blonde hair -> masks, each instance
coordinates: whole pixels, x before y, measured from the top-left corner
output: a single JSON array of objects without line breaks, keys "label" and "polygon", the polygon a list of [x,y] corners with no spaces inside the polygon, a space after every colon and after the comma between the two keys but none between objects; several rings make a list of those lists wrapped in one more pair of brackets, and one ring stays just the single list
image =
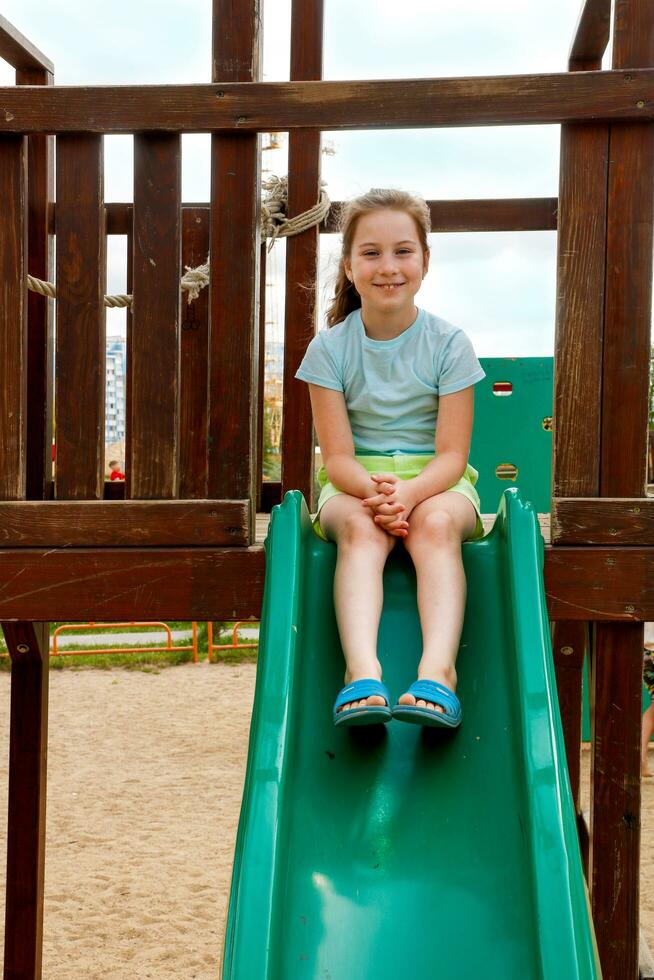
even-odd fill
[{"label": "blonde hair", "polygon": [[406,212],[415,222],[423,254],[428,251],[428,236],[431,230],[431,216],[428,205],[422,198],[401,190],[373,188],[367,193],[344,204],[339,217],[339,228],[342,238],[342,247],[336,279],[334,297],[327,311],[327,325],[331,327],[344,320],[352,311],[361,307],[361,301],[358,293],[353,284],[346,275],[344,260],[350,256],[354,236],[359,218],[366,214],[379,210],[394,210]]}]

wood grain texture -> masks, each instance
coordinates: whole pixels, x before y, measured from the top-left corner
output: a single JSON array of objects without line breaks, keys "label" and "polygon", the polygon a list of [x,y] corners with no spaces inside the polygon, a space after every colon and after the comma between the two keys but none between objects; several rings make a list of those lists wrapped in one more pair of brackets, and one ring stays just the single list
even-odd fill
[{"label": "wood grain texture", "polygon": [[27,360],[27,147],[24,138],[16,136],[0,137],[0,196],[3,212],[0,228],[0,442],[4,461],[0,469],[0,499],[19,499],[25,495],[26,481],[26,454]]},{"label": "wood grain texture", "polygon": [[560,713],[563,727],[570,784],[575,807],[578,813],[581,809],[580,786],[582,715],[582,674],[584,658],[589,649],[589,628],[586,622],[559,621],[552,624],[552,647],[557,683]]},{"label": "wood grain texture", "polygon": [[[86,620],[90,608],[106,618],[127,618],[137,596],[140,613],[147,618],[216,619],[259,617],[264,553],[259,547],[217,549],[205,548],[55,549],[5,549],[0,552],[0,618],[28,620],[45,619]],[[654,619],[654,568],[652,549],[642,548],[561,547],[545,549],[545,585],[550,619],[618,621],[625,623]]]},{"label": "wood grain texture", "polygon": [[551,540],[553,544],[579,544],[654,545],[654,498],[552,498]]},{"label": "wood grain texture", "polygon": [[47,502],[0,502],[0,547],[16,547],[147,546],[243,546],[248,544],[248,521],[249,507],[247,501],[194,500],[190,501],[85,501],[70,503],[65,501]]},{"label": "wood grain texture", "polygon": [[[548,230],[557,230],[557,198],[515,198],[501,199],[427,200],[432,220],[432,231],[438,232]],[[107,202],[105,206],[107,225],[107,234],[127,234],[132,220],[132,205],[125,202]],[[326,219],[320,227],[320,233],[337,233],[338,212],[343,202],[333,201]],[[188,203],[183,204],[183,215],[187,209],[208,212],[209,202]]]},{"label": "wood grain texture", "polygon": [[574,620],[621,621],[625,623],[654,619],[654,550],[650,547],[622,547],[582,546],[558,547],[548,546],[545,553],[545,589],[550,621]]},{"label": "wood grain texture", "polygon": [[[54,302],[30,290],[28,294],[27,317],[28,330],[27,353],[27,428],[26,493],[27,499],[44,499],[52,476],[51,444],[52,440],[54,325]],[[54,279],[54,230],[50,218],[54,195],[54,136],[35,135],[28,138],[28,269],[30,274],[47,281]],[[34,85],[54,85],[53,74],[42,69],[22,69],[16,72],[17,84]]]},{"label": "wood grain texture", "polygon": [[569,66],[571,70],[590,70],[601,67],[601,60],[610,38],[611,22],[611,0],[584,0],[575,30],[574,36],[569,55]]},{"label": "wood grain texture", "polygon": [[92,611],[94,618],[118,621],[133,619],[135,608],[142,619],[228,621],[260,617],[263,593],[264,553],[262,546],[248,548],[194,548],[6,549],[0,550],[0,618],[5,621],[34,619],[36,614],[47,616],[48,620],[86,621]]},{"label": "wood grain texture", "polygon": [[56,191],[57,195],[56,231],[57,235],[56,376],[55,386],[57,455],[55,480],[56,496],[61,499],[92,499],[101,497],[104,472],[103,460],[106,338],[103,298],[105,291],[105,243],[103,197],[103,154],[101,137],[93,135],[59,137],[57,141]]},{"label": "wood grain texture", "polygon": [[7,865],[4,958],[4,977],[13,980],[40,980],[42,953],[44,870],[46,823],[47,726],[48,718],[48,627],[45,623],[18,622],[2,624],[12,662],[7,840]]},{"label": "wood grain texture", "polygon": [[558,496],[593,495],[599,492],[599,477],[605,252],[606,248],[606,187],[608,163],[608,127],[599,124],[594,126],[562,126],[557,249],[557,273],[553,434],[553,493]]},{"label": "wood grain texture", "polygon": [[[180,402],[179,497],[184,498],[201,498],[207,495],[208,366],[209,334],[209,288],[204,288],[196,299],[188,303],[188,294],[182,293],[181,323]],[[186,267],[196,267],[205,263],[209,254],[210,234],[210,208],[186,208],[182,210],[182,275]]]},{"label": "wood grain texture", "polygon": [[177,496],[179,483],[178,458],[180,345],[180,299],[179,276],[181,260],[181,141],[179,135],[157,134],[137,134],[134,140],[134,221],[131,352],[130,373],[130,418],[131,428],[130,451],[126,464],[130,474],[130,496],[134,499],[169,499]]},{"label": "wood grain texture", "polygon": [[[251,502],[250,534],[254,534],[254,517],[257,488],[257,452],[259,353],[258,307],[259,285],[260,138],[253,133],[214,135],[212,139],[211,242],[212,268],[210,306],[208,492],[211,497],[248,498]],[[229,0],[214,0],[213,62],[214,81],[240,81],[252,85],[260,73],[261,31],[259,3],[235,5]]]},{"label": "wood grain texture", "polygon": [[604,977],[636,978],[638,974],[640,836],[640,718],[641,714],[643,629],[642,623],[622,624],[604,624],[597,626],[590,673],[592,734],[591,765],[591,810],[589,864],[591,904]]},{"label": "wood grain texture", "polygon": [[28,39],[23,35],[4,17],[0,15],[0,57],[17,70],[27,69],[44,70],[50,73],[54,72],[53,63]]},{"label": "wood grain texture", "polygon": [[[294,377],[316,328],[316,289],[318,266],[319,232],[317,227],[313,227],[287,240],[286,257],[283,422],[282,433],[282,493],[289,489],[300,489],[311,508],[313,504],[314,471],[314,435],[308,386]],[[289,132],[288,181],[288,217],[300,214],[314,206],[320,198],[321,152],[321,132],[317,129],[306,129],[300,132]],[[291,22],[291,55],[290,76],[292,81],[320,79],[322,75],[324,0],[293,0]]]},{"label": "wood grain texture", "polygon": [[37,93],[16,87],[0,88],[4,113],[0,116],[0,132],[94,133],[255,131],[264,132],[302,128],[334,129],[446,127],[535,124],[607,120],[622,121],[646,121],[654,118],[654,69],[621,71],[560,73],[436,79],[422,79],[273,82],[222,82],[218,85],[55,87]]}]

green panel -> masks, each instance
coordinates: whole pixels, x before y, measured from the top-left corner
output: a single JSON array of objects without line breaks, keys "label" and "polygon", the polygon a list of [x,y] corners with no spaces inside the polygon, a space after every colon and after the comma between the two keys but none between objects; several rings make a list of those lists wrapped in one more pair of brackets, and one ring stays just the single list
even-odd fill
[{"label": "green panel", "polygon": [[[589,700],[588,671],[587,662],[584,658],[582,688],[582,741],[589,742],[591,737],[590,732],[590,715]],[[648,690],[643,683],[642,696],[642,707],[643,713],[649,707],[652,702]],[[654,741],[654,733],[650,739],[650,741]]]},{"label": "green panel", "polygon": [[[469,461],[480,473],[477,487],[481,500],[483,513],[495,513],[501,493],[509,486],[517,485],[525,499],[532,500],[538,513],[550,513],[552,432],[543,429],[543,419],[552,416],[553,392],[553,358],[482,358],[481,363],[487,376],[475,386],[475,419]],[[519,474],[514,482],[500,479],[495,475],[498,464],[508,464],[516,466]],[[497,395],[492,392],[494,382],[509,382],[513,386],[511,395]]]},{"label": "green panel", "polygon": [[[292,491],[274,511],[266,547],[267,565],[256,690],[244,797],[238,833],[222,977],[228,980],[389,980],[410,967],[411,975],[471,980],[478,977],[583,980],[600,976],[580,858],[557,702],[542,577],[543,549],[535,513],[513,489],[504,495],[496,527],[485,540],[464,545],[468,598],[458,669],[464,721],[456,733],[394,723],[383,729],[334,729],[331,717],[332,702],[342,683],[344,667],[331,599],[336,547],[316,538],[301,494]],[[388,560],[379,648],[385,680],[396,697],[413,679],[421,645],[413,566],[402,548]]]}]

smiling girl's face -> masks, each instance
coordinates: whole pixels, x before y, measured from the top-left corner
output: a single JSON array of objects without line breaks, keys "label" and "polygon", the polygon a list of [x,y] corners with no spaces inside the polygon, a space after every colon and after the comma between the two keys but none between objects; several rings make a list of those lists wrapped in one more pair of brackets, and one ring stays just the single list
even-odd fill
[{"label": "smiling girl's face", "polygon": [[408,319],[407,326],[415,319],[414,298],[420,288],[429,263],[429,252],[423,252],[416,225],[412,217],[404,211],[385,209],[362,215],[357,222],[350,255],[344,258],[345,273],[354,285],[361,299],[362,315],[365,322],[370,321],[400,323]]}]

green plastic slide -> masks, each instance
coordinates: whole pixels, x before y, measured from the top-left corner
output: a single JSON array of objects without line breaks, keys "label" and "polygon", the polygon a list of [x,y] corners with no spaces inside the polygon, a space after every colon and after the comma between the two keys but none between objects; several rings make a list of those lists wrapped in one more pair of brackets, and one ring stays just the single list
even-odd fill
[{"label": "green plastic slide", "polygon": [[[266,544],[267,565],[257,681],[245,788],[237,841],[222,974],[224,980],[388,980],[402,974],[425,978],[512,980],[598,978],[600,974],[567,774],[542,581],[543,545],[534,509],[512,488],[503,494],[495,527],[483,541],[463,545],[469,596],[457,668],[464,719],[455,733],[393,722],[384,728],[334,729],[331,705],[343,681],[343,662],[331,597],[336,548],[315,536],[302,496],[291,491],[274,511]],[[379,649],[385,681],[396,698],[414,678],[421,644],[413,566],[400,545],[388,560]]]}]

